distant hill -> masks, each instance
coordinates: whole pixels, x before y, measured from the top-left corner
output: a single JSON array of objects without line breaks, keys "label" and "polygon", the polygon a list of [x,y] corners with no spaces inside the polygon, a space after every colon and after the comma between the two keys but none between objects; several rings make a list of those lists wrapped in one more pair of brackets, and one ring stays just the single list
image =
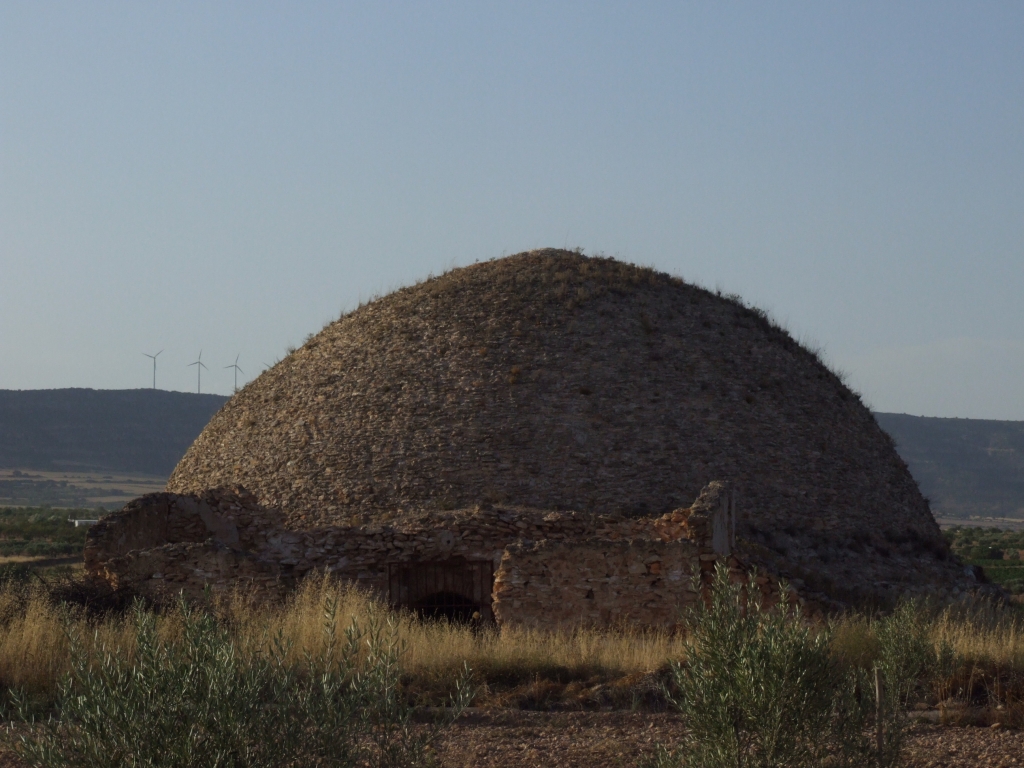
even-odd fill
[{"label": "distant hill", "polygon": [[898,452],[908,464],[924,495],[930,499],[933,512],[937,517],[958,517],[979,516],[1024,518],[1024,422],[923,417],[876,412],[878,423],[895,439]]},{"label": "distant hill", "polygon": [[148,389],[125,390],[55,389],[51,390],[0,390],[0,466],[53,471],[115,471],[139,473],[167,477],[195,438],[228,398],[218,395],[204,395]]}]

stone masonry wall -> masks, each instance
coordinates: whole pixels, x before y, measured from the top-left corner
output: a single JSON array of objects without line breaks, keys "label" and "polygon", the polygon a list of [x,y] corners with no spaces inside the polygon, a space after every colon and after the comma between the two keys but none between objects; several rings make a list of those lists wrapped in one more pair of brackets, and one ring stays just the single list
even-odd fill
[{"label": "stone masonry wall", "polygon": [[169,603],[183,593],[188,599],[196,599],[209,587],[219,592],[231,589],[237,589],[263,599],[282,596],[293,583],[274,562],[229,547],[211,538],[201,542],[177,542],[142,550],[135,550],[107,561],[99,569],[89,572],[115,589],[129,588],[160,603]]},{"label": "stone masonry wall", "polygon": [[[716,481],[706,486],[692,506],[649,521],[644,536],[614,540],[606,536],[571,542],[547,540],[515,543],[506,548],[495,576],[493,610],[498,623],[544,628],[632,624],[673,629],[680,622],[684,610],[705,597],[712,573],[720,562],[728,568],[733,583],[745,583],[751,574],[751,565],[736,554],[736,498],[728,484]],[[778,602],[778,583],[773,574],[762,569],[754,578],[766,606]]]},{"label": "stone masonry wall", "polygon": [[[152,494],[135,500],[89,529],[85,553],[86,573],[114,588],[128,588],[162,602],[174,599],[181,592],[195,598],[208,586],[216,590],[240,589],[268,599],[280,596],[308,573],[327,572],[387,599],[389,565],[489,561],[495,573],[492,611],[498,622],[542,626],[625,621],[671,627],[694,593],[688,575],[699,570],[704,585],[717,562],[726,562],[737,580],[756,568],[762,592],[770,603],[778,576],[786,577],[810,611],[841,610],[850,605],[828,597],[838,589],[821,589],[799,577],[800,560],[781,561],[749,540],[736,540],[736,496],[725,483],[710,483],[691,506],[653,519],[484,505],[465,510],[409,514],[386,524],[323,527],[297,531],[282,527],[279,511],[262,507],[245,489],[216,489],[200,495]],[[896,587],[878,578],[874,593],[885,599]],[[962,590],[978,589],[977,582],[965,575]],[[675,581],[681,571],[688,579]]]},{"label": "stone masonry wall", "polygon": [[618,541],[591,540],[569,544],[562,542],[515,543],[507,548],[495,577],[493,610],[498,623],[545,628],[632,623],[649,626],[673,626],[683,611],[698,599],[700,583],[692,578],[694,568],[699,568],[699,546],[689,541],[666,542],[645,540]]},{"label": "stone masonry wall", "polygon": [[[950,593],[964,579],[905,464],[868,410],[835,374],[766,317],[736,301],[634,265],[546,249],[467,267],[383,297],[331,324],[232,398],[197,439],[169,480],[168,491],[199,494],[218,486],[244,485],[279,516],[280,529],[319,533],[326,526],[389,524],[392,516],[470,507],[478,502],[545,510],[561,509],[649,517],[687,506],[708,481],[728,477],[742,493],[743,519],[738,533],[794,579],[846,603],[872,605],[910,591]],[[296,570],[308,559],[296,541]]]},{"label": "stone masonry wall", "polygon": [[[410,516],[389,525],[331,526],[299,532],[274,526],[280,516],[264,508],[242,489],[220,489],[196,496],[157,493],[139,498],[90,529],[85,554],[87,573],[115,588],[129,587],[156,600],[166,600],[181,592],[194,596],[206,589],[249,589],[266,596],[278,595],[310,571],[326,572],[387,598],[389,564],[443,562],[455,559],[492,562],[497,574],[494,596],[497,621],[544,624],[542,605],[552,605],[549,622],[627,620],[650,624],[672,624],[690,589],[682,578],[712,554],[712,522],[727,486],[714,482],[692,507],[654,518],[625,518],[620,516],[482,506],[466,510]],[[570,578],[568,568],[586,575]],[[591,584],[577,596],[581,583]]]},{"label": "stone masonry wall", "polygon": [[[684,611],[706,596],[712,573],[720,561],[729,568],[731,581],[745,584],[750,574],[748,564],[735,556],[712,553],[691,540],[668,541],[635,540],[615,542],[596,540],[571,544],[554,542],[518,543],[508,546],[495,577],[493,610],[498,623],[550,629],[584,626],[615,626],[629,624],[672,629],[680,623]],[[763,572],[754,578],[766,607],[778,601],[777,581]]]}]

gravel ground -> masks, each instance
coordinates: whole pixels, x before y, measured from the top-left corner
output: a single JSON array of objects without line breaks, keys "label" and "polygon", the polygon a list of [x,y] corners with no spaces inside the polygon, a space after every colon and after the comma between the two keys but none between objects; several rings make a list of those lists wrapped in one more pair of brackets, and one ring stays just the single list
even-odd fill
[{"label": "gravel ground", "polygon": [[[451,729],[437,746],[444,768],[552,768],[614,768],[636,766],[639,757],[650,753],[658,742],[671,744],[683,728],[675,715],[614,712],[590,713],[586,712],[552,713],[495,710],[469,712]],[[975,727],[916,725],[911,732],[904,766],[912,768],[1024,768],[1024,731]],[[0,753],[0,768],[24,768],[24,764],[8,753]]]},{"label": "gravel ground", "polygon": [[1008,768],[1012,766],[1024,766],[1024,731],[982,727],[915,726],[911,734],[906,763],[909,768]]},{"label": "gravel ground", "polygon": [[536,767],[583,768],[634,766],[642,753],[650,753],[658,742],[672,743],[682,728],[679,717],[666,714],[634,714],[621,712],[591,713],[586,712],[552,713],[499,710],[470,713],[460,719],[437,747],[445,768],[485,768],[492,765],[507,768],[532,768]]},{"label": "gravel ground", "polygon": [[[639,756],[650,753],[658,742],[672,744],[683,727],[679,718],[668,714],[592,713],[550,713],[503,711],[473,712],[458,722],[438,746],[445,768],[484,768],[491,765],[506,768],[598,768],[636,765]],[[989,728],[915,725],[911,731],[905,763],[906,768],[1006,768],[1024,765],[1024,732]]]}]

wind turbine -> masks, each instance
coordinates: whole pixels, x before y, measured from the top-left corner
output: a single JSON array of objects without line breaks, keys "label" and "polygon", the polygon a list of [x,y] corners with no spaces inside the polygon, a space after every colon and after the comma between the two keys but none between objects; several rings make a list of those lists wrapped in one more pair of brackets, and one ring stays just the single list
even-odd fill
[{"label": "wind turbine", "polygon": [[143,355],[150,358],[153,360],[153,389],[156,390],[156,358],[161,354],[163,350],[162,350],[154,355],[143,353]]},{"label": "wind turbine", "polygon": [[194,362],[189,364],[188,367],[197,366],[197,394],[201,393],[201,370],[208,367],[201,362],[201,357],[202,351],[200,351],[198,359]]},{"label": "wind turbine", "polygon": [[238,391],[237,382],[237,376],[239,372],[245,373],[237,364],[240,357],[240,353],[236,357],[234,364],[225,367],[225,369],[231,368],[234,369],[234,391],[237,392]]}]

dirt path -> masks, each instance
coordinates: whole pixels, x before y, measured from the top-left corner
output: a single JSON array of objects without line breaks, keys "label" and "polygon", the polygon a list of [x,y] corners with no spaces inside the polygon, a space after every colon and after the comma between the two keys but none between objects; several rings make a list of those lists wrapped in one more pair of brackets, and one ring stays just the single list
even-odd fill
[{"label": "dirt path", "polygon": [[[657,743],[671,744],[677,740],[682,726],[677,716],[661,714],[596,713],[484,712],[467,715],[447,734],[438,748],[445,768],[485,768],[492,765],[507,768],[615,768],[636,765],[641,755],[650,754]],[[1024,732],[999,729],[960,727],[914,726],[910,734],[905,767],[913,768],[1024,768]]]},{"label": "dirt path", "polygon": [[634,714],[621,712],[591,713],[586,712],[550,713],[497,710],[471,713],[458,721],[438,746],[444,768],[485,768],[491,766],[506,768],[533,768],[537,767],[584,768],[635,766],[640,755],[652,753],[658,742],[670,744],[677,738],[682,726],[678,717],[666,714]]},{"label": "dirt path", "polygon": [[[497,710],[471,712],[463,717],[444,737],[437,746],[443,768],[552,768],[634,768],[642,755],[650,754],[657,743],[673,744],[681,730],[681,722],[675,715],[616,712],[549,713]],[[918,726],[912,728],[904,768],[1024,768],[1024,731],[969,727]],[[25,768],[23,764],[8,753],[0,753],[0,768]]]},{"label": "dirt path", "polygon": [[980,727],[959,727],[917,726],[912,733],[908,750],[906,765],[910,768],[1008,768],[1024,765],[1024,732]]}]

